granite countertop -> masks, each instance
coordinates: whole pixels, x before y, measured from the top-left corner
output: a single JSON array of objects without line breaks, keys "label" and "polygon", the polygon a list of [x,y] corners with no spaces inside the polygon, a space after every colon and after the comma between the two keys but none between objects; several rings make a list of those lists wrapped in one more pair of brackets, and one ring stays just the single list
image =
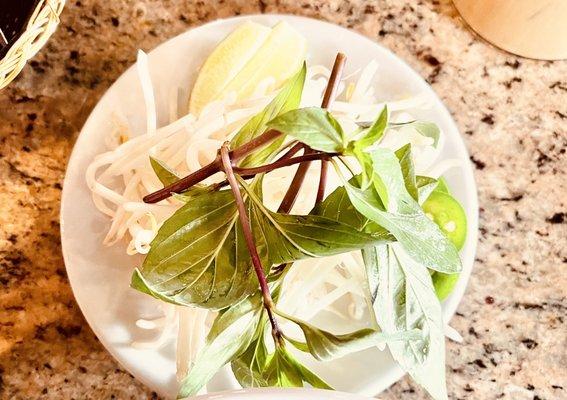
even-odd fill
[{"label": "granite countertop", "polygon": [[[18,79],[0,93],[0,399],[134,399],[158,397],[121,368],[97,340],[83,318],[69,286],[61,253],[59,230],[59,206],[65,166],[76,137],[89,112],[111,83],[134,61],[137,47],[147,51],[166,39],[209,20],[241,14],[267,12],[292,13],[324,19],[358,31],[394,51],[430,82],[452,113],[471,153],[480,199],[480,237],[475,267],[465,296],[451,324],[464,336],[464,344],[448,343],[448,385],[451,399],[567,399],[567,252],[566,175],[567,121],[567,62],[545,62],[523,59],[501,52],[474,36],[463,24],[450,2],[444,1],[233,0],[205,1],[172,0],[116,1],[69,0],[59,28],[45,48],[30,62]],[[406,378],[381,395],[383,399],[427,399],[423,391]]]}]

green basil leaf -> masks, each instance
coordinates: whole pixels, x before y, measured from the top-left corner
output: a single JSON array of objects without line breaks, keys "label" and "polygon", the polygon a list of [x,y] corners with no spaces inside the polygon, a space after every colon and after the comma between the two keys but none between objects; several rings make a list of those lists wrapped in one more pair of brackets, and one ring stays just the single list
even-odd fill
[{"label": "green basil leaf", "polygon": [[162,184],[165,186],[169,185],[179,180],[180,178],[171,168],[161,161],[150,156],[150,163],[156,175]]},{"label": "green basil leaf", "polygon": [[440,135],[440,129],[435,123],[427,121],[419,121],[413,120],[413,121],[398,123],[392,123],[389,125],[393,128],[397,128],[410,127],[416,130],[420,134],[427,137],[434,139],[434,147],[438,146]]},{"label": "green basil leaf", "polygon": [[[255,291],[257,287],[257,280],[252,267],[249,253],[246,246],[238,219],[238,212],[231,192],[226,190],[196,196],[173,214],[160,228],[141,267],[135,271],[131,286],[138,290],[174,304],[191,305],[214,309],[222,309],[235,303]],[[258,249],[264,267],[268,270],[270,266],[266,251],[266,245],[259,236]],[[247,201],[247,207],[250,212],[250,205]]]},{"label": "green basil leaf", "polygon": [[256,313],[259,319],[259,314],[263,314],[263,302],[261,293],[257,290],[254,294],[239,302],[232,306],[220,311],[212,325],[207,337],[208,340],[216,337],[229,328],[234,322],[236,320],[249,313]]},{"label": "green basil leaf", "polygon": [[427,199],[432,192],[438,187],[439,181],[434,178],[425,176],[416,176],[416,185],[418,192],[418,196],[419,204],[423,204]]},{"label": "green basil leaf", "polygon": [[[270,259],[277,264],[281,264],[312,257],[321,257],[339,254],[360,249],[376,243],[388,243],[394,239],[385,229],[372,234],[361,232],[346,224],[334,221],[328,218],[311,215],[291,215],[270,213],[264,214],[264,218],[270,220],[273,229],[263,231],[268,237]],[[258,206],[255,211],[259,210]]]},{"label": "green basil leaf", "polygon": [[411,195],[414,200],[418,201],[418,191],[415,173],[414,166],[411,154],[411,144],[406,144],[399,149],[394,152],[399,161],[400,166],[404,181],[407,192]]},{"label": "green basil leaf", "polygon": [[[339,186],[310,212],[314,215],[319,215],[347,225],[351,226],[359,231],[365,232],[374,235],[381,234],[386,235],[388,231],[360,213],[353,205],[344,186]],[[362,175],[356,175],[349,180],[349,183],[356,187],[362,179]],[[392,240],[396,240],[391,234],[388,239]],[[381,200],[377,199],[378,203]]]},{"label": "green basil leaf", "polygon": [[[365,231],[365,228],[369,222],[369,219],[363,216],[352,204],[349,198],[346,190],[343,186],[339,186],[322,201],[321,203],[317,204],[311,212],[311,214],[327,217],[339,222],[346,223],[360,231]],[[359,176],[354,176],[349,182],[353,185],[357,184]]]},{"label": "green basil leaf", "polygon": [[290,359],[292,357],[283,346],[277,346],[275,352],[271,356],[268,362],[264,373],[269,386],[276,387],[303,387],[303,381],[301,371],[298,370]]},{"label": "green basil leaf", "polygon": [[333,390],[328,384],[294,358],[292,354],[288,352],[285,346],[281,345],[276,347],[274,354],[272,354],[266,366],[264,374],[269,386],[278,387],[303,387],[305,382],[316,388]]},{"label": "green basil leaf", "polygon": [[365,131],[364,136],[357,140],[354,145],[362,150],[374,144],[379,142],[382,138],[388,125],[388,110],[386,106],[385,106],[382,111],[377,118],[372,124],[369,129]]},{"label": "green basil leaf", "polygon": [[415,121],[410,125],[415,129],[423,136],[429,137],[434,139],[434,146],[436,147],[438,144],[440,136],[440,130],[438,126],[433,122],[421,121]]},{"label": "green basil leaf", "polygon": [[361,329],[350,333],[337,335],[316,327],[307,322],[280,311],[276,310],[278,315],[295,323],[300,327],[304,334],[309,351],[317,360],[326,361],[342,357],[348,354],[356,352],[391,341],[407,340],[411,340],[419,338],[418,332],[397,332],[393,334],[388,334],[369,328]]},{"label": "green basil leaf", "polygon": [[[181,179],[171,168],[161,161],[150,156],[150,163],[157,177],[164,186],[167,186]],[[212,191],[212,187],[201,184],[197,184],[181,193],[173,193],[172,197],[182,202],[188,202],[196,196],[208,192]]]},{"label": "green basil leaf", "polygon": [[234,375],[239,384],[244,388],[264,387],[268,387],[270,386],[267,380],[262,375],[262,371],[258,369],[258,364],[257,364],[253,354],[254,347],[253,345],[245,352],[243,357],[235,359],[231,364],[231,368]]},{"label": "green basil leaf", "polygon": [[295,138],[307,145],[316,150],[328,152],[341,152],[345,150],[346,146],[346,139],[343,131],[337,120],[327,111],[318,107],[309,107],[289,111],[279,116],[268,123],[269,127],[280,131],[287,135]]},{"label": "green basil leaf", "polygon": [[360,231],[351,225],[318,215],[297,215],[276,213],[269,210],[263,205],[260,199],[242,180],[242,185],[254,203],[253,212],[253,220],[257,221],[257,225],[253,226],[255,232],[260,234],[268,246],[269,260],[274,264],[282,264],[306,258],[328,256],[360,249],[367,246],[390,242],[393,238],[388,232],[382,229],[378,229],[371,234]]},{"label": "green basil leaf", "polygon": [[215,191],[213,184],[208,186],[207,185],[197,184],[186,190],[180,193],[172,193],[172,198],[173,198],[183,203],[187,203],[192,200],[196,197],[202,195],[206,193],[211,193]]},{"label": "green basil leaf", "polygon": [[[335,220],[339,222],[347,223],[359,230],[369,233],[384,231],[384,229],[358,212],[351,202],[344,186],[339,186],[312,210],[312,214],[324,216]],[[373,303],[376,296],[378,282],[376,270],[367,267],[370,263],[366,262],[366,257],[370,257],[372,253],[366,252],[367,248],[362,248],[362,255],[365,262],[367,280],[370,302]],[[348,180],[351,185],[356,185],[360,178],[360,174]]]},{"label": "green basil leaf", "polygon": [[357,186],[361,187],[366,188],[372,180],[373,174],[374,174],[373,170],[372,163],[370,156],[368,153],[357,146],[355,146],[352,153],[358,161],[362,169],[361,177],[360,181],[362,182]]},{"label": "green basil leaf", "polygon": [[297,361],[295,358],[291,358],[290,362],[294,365],[297,370],[301,373],[302,379],[305,383],[308,383],[312,387],[318,389],[331,390],[335,390],[330,385],[305,366]]},{"label": "green basil leaf", "polygon": [[384,248],[384,246],[376,246],[363,249],[361,253],[362,253],[363,261],[364,262],[370,296],[372,304],[375,304],[379,286],[380,282],[379,271],[378,267],[379,263],[378,254],[376,250],[378,248]]},{"label": "green basil leaf", "polygon": [[[304,382],[316,388],[331,389],[331,387],[300,363],[285,349],[284,344],[278,345],[273,354],[268,354],[265,338],[266,335],[265,330],[268,325],[267,320],[264,314],[258,328],[255,336],[245,352],[237,358],[233,360],[231,364],[234,375],[240,384],[244,387],[266,387],[270,386],[283,387],[302,387]],[[285,338],[286,342],[290,342],[289,338]]]},{"label": "green basil leaf", "polygon": [[173,298],[167,295],[162,293],[158,290],[154,290],[152,287],[152,283],[145,279],[145,278],[139,269],[135,268],[132,275],[131,280],[130,286],[135,289],[142,293],[147,294],[155,298],[165,302],[173,304],[184,305],[183,303],[180,303]]},{"label": "green basil leaf", "polygon": [[[221,309],[231,305],[255,291],[258,285],[238,219],[238,212],[231,191],[225,190],[194,197],[165,221],[151,244],[151,248],[141,267],[134,271],[131,287],[165,301],[181,305],[194,305],[214,309]],[[267,274],[272,265],[292,262],[306,258],[333,255],[355,250],[368,246],[391,242],[394,238],[384,230],[378,230],[371,234],[359,231],[350,225],[317,215],[292,215],[275,213],[267,210],[256,192],[261,185],[259,180],[252,187],[241,181],[246,193],[245,199],[255,241],[263,266]]]},{"label": "green basil leaf", "polygon": [[421,176],[417,175],[416,178],[416,182],[419,194],[419,203],[422,204],[426,201],[433,192],[439,192],[447,194],[451,194],[445,179],[442,176],[438,179],[426,176]]},{"label": "green basil leaf", "polygon": [[297,340],[288,336],[284,334],[285,340],[291,344],[297,349],[303,352],[308,353],[310,352],[308,344],[299,340]]},{"label": "green basil leaf", "polygon": [[373,176],[373,169],[369,154],[364,150],[367,148],[380,141],[383,136],[388,125],[388,111],[386,106],[368,129],[364,131],[364,135],[359,139],[350,143],[347,152],[355,156],[362,168],[362,183],[361,187],[366,187]]},{"label": "green basil leaf", "polygon": [[263,375],[269,356],[265,341],[265,328],[267,323],[267,319],[264,313],[257,328],[254,338],[247,348],[239,357],[232,360],[231,367],[235,377],[242,387],[265,387],[270,386]]},{"label": "green basil leaf", "polygon": [[262,313],[262,298],[260,294],[256,294],[229,308],[217,316],[207,337],[205,346],[200,350],[191,369],[186,377],[181,382],[178,397],[184,398],[197,393],[213,376],[221,367],[244,352],[254,338]]},{"label": "green basil leaf", "polygon": [[442,310],[435,293],[429,272],[426,267],[416,262],[406,254],[400,244],[395,244],[375,247],[373,251],[377,265],[373,266],[379,270],[379,283],[375,306],[378,322],[383,332],[392,334],[414,328],[421,332],[420,340],[388,342],[388,346],[393,357],[405,371],[409,373],[415,381],[426,389],[435,400],[447,400],[445,377],[445,347]]},{"label": "green basil leaf", "polygon": [[[373,232],[380,227],[358,212],[351,203],[345,188],[342,186],[336,189],[324,199],[324,201],[316,206],[312,212],[314,214],[328,217],[340,222],[348,223],[359,230],[367,232]],[[378,269],[372,266],[377,265],[376,254],[373,247],[362,249],[362,254],[365,266],[367,279],[371,302],[374,303],[378,288]],[[431,192],[436,189],[438,182],[436,179],[424,176],[416,176],[416,184],[419,194],[420,202],[425,201]],[[437,272],[432,276],[435,287],[439,294],[441,289],[437,290],[438,286],[445,282],[453,281],[458,278],[458,274],[442,274]],[[348,182],[355,186],[360,179],[360,176],[355,176]]]},{"label": "green basil leaf", "polygon": [[[306,73],[306,64],[304,63],[301,69],[285,83],[276,96],[262,111],[247,122],[231,140],[231,149],[240,146],[263,133],[266,129],[268,122],[279,115],[288,111],[295,109],[299,106],[303,90]],[[242,167],[250,167],[260,165],[266,161],[278,150],[285,139],[285,135],[275,140],[270,144],[256,151],[243,159],[238,165]]]},{"label": "green basil leaf", "polygon": [[419,205],[407,191],[399,162],[395,154],[388,149],[378,149],[371,153],[374,171],[374,178],[387,193],[388,198],[379,200],[374,192],[370,189],[362,190],[345,181],[345,188],[354,207],[362,214],[386,229],[402,244],[407,252],[419,263],[430,269],[447,273],[453,273],[461,271],[461,262],[455,246],[449,241],[436,224],[427,217]]}]

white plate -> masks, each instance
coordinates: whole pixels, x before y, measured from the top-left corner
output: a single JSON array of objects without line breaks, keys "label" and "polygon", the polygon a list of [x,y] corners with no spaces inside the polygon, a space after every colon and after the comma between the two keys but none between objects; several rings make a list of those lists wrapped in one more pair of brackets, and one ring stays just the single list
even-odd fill
[{"label": "white plate", "polygon": [[293,389],[277,389],[257,389],[237,390],[218,393],[195,397],[194,400],[264,400],[268,399],[273,400],[362,400],[371,400],[366,397],[346,393],[325,391],[321,390],[292,388]]},{"label": "white plate", "polygon": [[[63,252],[70,281],[76,298],[89,324],[102,343],[119,362],[138,379],[160,394],[173,397],[175,393],[175,346],[173,342],[159,350],[136,350],[128,344],[134,339],[148,339],[148,334],[135,327],[135,320],[142,315],[149,316],[157,312],[156,300],[129,288],[131,272],[140,260],[125,254],[124,244],[104,248],[102,241],[110,221],[95,209],[84,178],[86,167],[97,154],[105,150],[104,139],[111,127],[113,110],[120,111],[128,118],[135,131],[145,132],[145,112],[140,85],[134,68],[130,68],[113,84],[94,109],[84,126],[69,161],[62,198],[61,225]],[[406,64],[387,49],[356,33],[331,24],[307,18],[278,15],[258,15],[219,20],[189,31],[162,44],[148,55],[153,83],[157,83],[158,124],[165,124],[167,115],[167,97],[174,86],[189,87],[203,59],[222,38],[247,19],[269,25],[281,20],[287,20],[309,40],[309,62],[331,65],[337,50],[347,54],[347,74],[376,58],[380,67],[375,86],[381,98],[390,99],[411,93],[427,93],[435,98],[434,108],[414,115],[419,118],[435,121],[447,133],[443,157],[460,158],[465,168],[452,170],[446,176],[455,195],[465,207],[469,222],[467,242],[462,252],[464,270],[456,289],[443,305],[446,321],[451,318],[463,294],[472,268],[477,237],[478,210],[476,189],[467,151],[450,114],[426,82]],[[404,374],[395,366],[388,353],[373,349],[348,356],[338,361],[322,364],[313,361],[307,362],[311,367],[338,390],[368,395],[375,395],[389,386]],[[226,368],[209,385],[210,392],[238,388]]]}]

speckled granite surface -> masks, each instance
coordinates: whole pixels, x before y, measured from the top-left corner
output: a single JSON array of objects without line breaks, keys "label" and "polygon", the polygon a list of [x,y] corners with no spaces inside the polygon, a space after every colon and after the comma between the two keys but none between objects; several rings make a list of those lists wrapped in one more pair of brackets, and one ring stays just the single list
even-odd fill
[{"label": "speckled granite surface", "polygon": [[[59,242],[58,209],[66,161],[85,117],[110,84],[133,62],[137,47],[148,50],[167,38],[206,21],[238,14],[265,12],[294,13],[328,20],[358,31],[392,49],[427,79],[449,107],[465,138],[475,164],[480,200],[480,238],[476,266],[467,292],[452,324],[464,335],[465,344],[448,344],[448,380],[451,399],[567,399],[567,219],[565,199],[567,194],[567,62],[540,62],[517,58],[490,47],[467,30],[448,1],[279,0],[249,1],[128,0],[104,1],[69,1],[58,32],[11,86],[0,92],[0,399],[125,399],[158,398],[117,365],[96,339],[80,314],[68,285]],[[426,395],[406,378],[384,393],[382,399],[426,399]]]}]

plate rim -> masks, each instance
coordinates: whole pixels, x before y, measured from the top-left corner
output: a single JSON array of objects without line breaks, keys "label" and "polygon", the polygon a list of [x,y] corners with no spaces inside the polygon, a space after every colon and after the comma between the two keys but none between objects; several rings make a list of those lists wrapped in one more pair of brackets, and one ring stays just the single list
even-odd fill
[{"label": "plate rim", "polygon": [[[450,296],[442,302],[445,324],[451,320],[463,298],[472,273],[478,242],[479,209],[478,200],[478,187],[475,180],[469,151],[460,130],[447,107],[437,93],[425,79],[402,58],[379,42],[375,41],[353,29],[347,28],[337,24],[315,18],[298,15],[277,13],[270,13],[260,14],[256,13],[216,19],[188,29],[163,41],[147,52],[148,55],[181,36],[197,30],[207,29],[226,22],[271,17],[288,20],[288,22],[301,21],[310,24],[320,24],[352,34],[370,46],[375,46],[397,60],[425,89],[439,107],[440,114],[457,134],[458,140],[467,159],[467,164],[462,168],[466,186],[470,186],[473,196],[469,200],[471,204],[472,215],[468,216],[468,235],[472,235],[470,239],[470,257],[462,259],[463,270],[456,286]],[[73,282],[73,273],[68,261],[70,257],[65,245],[65,220],[63,216],[70,190],[66,184],[69,176],[70,166],[77,162],[80,144],[86,138],[85,128],[93,120],[104,99],[111,96],[112,91],[131,69],[137,68],[135,62],[125,69],[98,100],[85,121],[77,137],[67,163],[60,206],[60,224],[61,248],[66,271],[74,298],[90,328],[104,347],[118,364],[134,376],[139,381],[147,387],[164,396],[163,391],[153,382],[128,368],[115,350],[114,346],[109,343],[93,321],[91,316],[85,312],[84,305],[79,302],[77,294],[79,289]],[[387,381],[387,384],[381,383],[366,386],[367,391],[378,394],[400,380],[406,373],[396,364],[390,371],[382,376],[381,381]]]},{"label": "plate rim", "polygon": [[[304,399],[304,395],[309,395],[309,398],[320,400],[323,393],[326,400],[371,400],[368,397],[357,394],[328,390],[309,388],[248,388],[217,392],[196,396],[191,399],[198,400],[241,400],[249,399],[265,400],[260,396],[271,395],[276,395],[275,400],[279,399],[284,400],[290,400],[290,398],[283,396],[293,395],[298,399]],[[253,395],[253,399],[250,399],[249,395]],[[274,399],[272,396],[270,399]]]}]

